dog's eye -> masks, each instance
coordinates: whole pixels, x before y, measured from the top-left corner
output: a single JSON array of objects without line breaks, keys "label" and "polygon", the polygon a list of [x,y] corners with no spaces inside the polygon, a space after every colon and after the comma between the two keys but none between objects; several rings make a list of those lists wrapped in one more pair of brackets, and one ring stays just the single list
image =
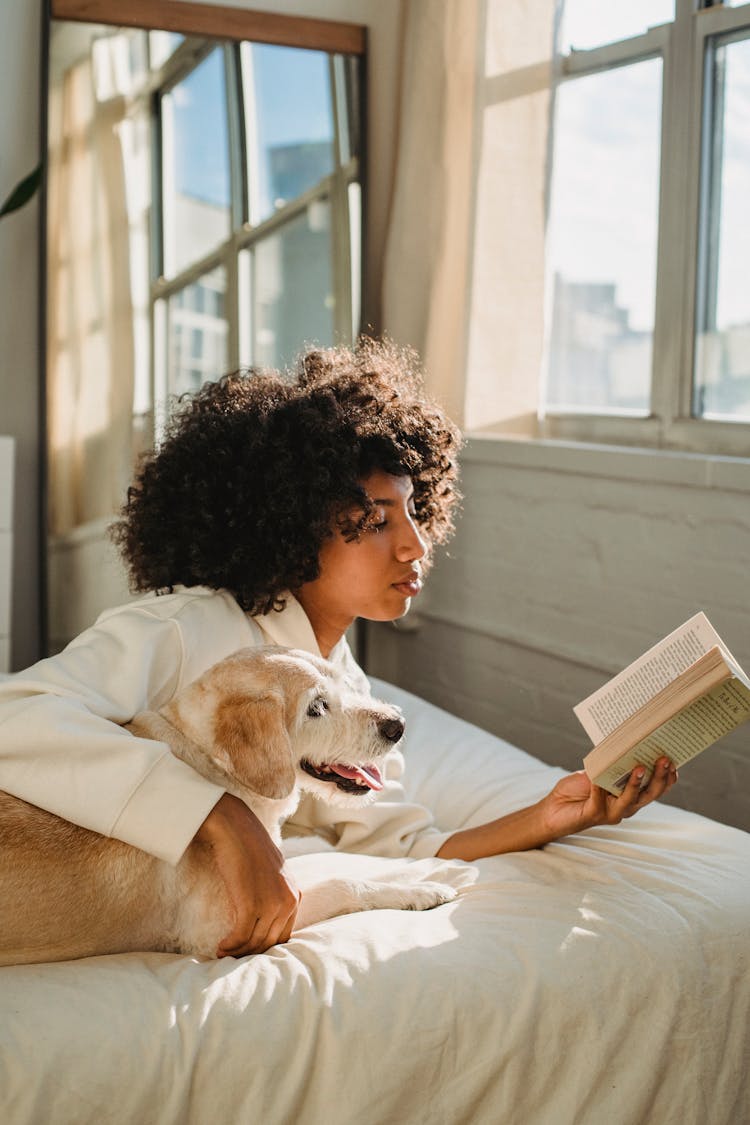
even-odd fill
[{"label": "dog's eye", "polygon": [[309,706],[307,712],[308,717],[319,717],[329,710],[327,701],[322,697],[316,697]]}]

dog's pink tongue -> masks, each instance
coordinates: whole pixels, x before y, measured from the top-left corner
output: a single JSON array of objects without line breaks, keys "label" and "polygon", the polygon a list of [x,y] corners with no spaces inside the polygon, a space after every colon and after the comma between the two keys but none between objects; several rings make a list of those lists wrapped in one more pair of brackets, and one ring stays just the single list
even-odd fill
[{"label": "dog's pink tongue", "polygon": [[384,787],[381,775],[378,769],[375,765],[370,764],[363,766],[352,766],[335,763],[330,765],[330,769],[343,777],[355,780],[374,790],[380,790]]}]

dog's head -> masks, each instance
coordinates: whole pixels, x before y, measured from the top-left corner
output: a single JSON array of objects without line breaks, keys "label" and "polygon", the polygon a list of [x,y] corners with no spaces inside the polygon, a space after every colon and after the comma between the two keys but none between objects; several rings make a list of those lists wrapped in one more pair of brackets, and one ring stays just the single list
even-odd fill
[{"label": "dog's head", "polygon": [[387,754],[402,737],[405,725],[398,708],[377,700],[353,684],[328,661],[301,651],[272,646],[244,649],[212,667],[163,709],[163,714],[239,786],[269,799],[285,799],[298,786],[333,804],[360,804],[383,787],[382,767]]}]

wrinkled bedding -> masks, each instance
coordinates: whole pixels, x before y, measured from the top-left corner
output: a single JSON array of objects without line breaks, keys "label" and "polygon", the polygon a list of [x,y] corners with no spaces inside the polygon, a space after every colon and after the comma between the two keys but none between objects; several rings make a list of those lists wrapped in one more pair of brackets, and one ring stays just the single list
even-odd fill
[{"label": "wrinkled bedding", "polygon": [[[461,888],[455,901],[426,912],[379,911],[333,919],[298,933],[286,946],[243,960],[206,961],[164,954],[120,955],[59,964],[0,969],[0,1120],[10,1125],[198,1125],[261,1122],[265,1125],[376,1125],[517,1123],[521,1125],[737,1125],[750,1119],[750,976],[746,962],[750,919],[750,834],[659,804],[617,827],[593,829],[534,852],[447,866],[442,875]],[[441,828],[459,828],[503,814],[542,797],[562,772],[394,687],[375,682],[378,694],[401,705],[407,715],[407,796],[431,807]],[[333,870],[370,875],[399,861],[331,855],[322,860]],[[414,877],[434,878],[440,860],[414,860]]]}]

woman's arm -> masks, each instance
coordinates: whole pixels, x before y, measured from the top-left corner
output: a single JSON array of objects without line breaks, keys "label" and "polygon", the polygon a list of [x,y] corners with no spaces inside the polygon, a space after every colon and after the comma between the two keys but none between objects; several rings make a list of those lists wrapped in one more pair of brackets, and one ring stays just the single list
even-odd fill
[{"label": "woman's arm", "polygon": [[176,758],[164,744],[134,736],[120,726],[144,709],[158,707],[217,660],[254,641],[240,608],[224,595],[183,595],[158,599],[146,608],[128,606],[106,615],[57,656],[44,661],[0,684],[0,788],[74,823],[131,844],[175,864],[187,846],[210,849],[233,906],[234,921],[217,954],[235,956],[262,951],[289,937],[297,912],[299,892],[283,867],[283,857],[260,822],[240,800],[227,794]]},{"label": "woman's arm", "polygon": [[59,654],[13,676],[0,685],[0,788],[70,822],[131,844],[175,864],[223,792],[170,753],[166,744],[136,737],[120,726],[140,711],[161,706],[186,682],[219,658],[252,641],[242,612],[220,596],[184,593],[129,605],[103,616]]},{"label": "woman's arm", "polygon": [[615,797],[592,783],[582,770],[560,780],[550,793],[535,805],[517,811],[489,823],[454,833],[436,852],[440,858],[455,858],[471,861],[493,855],[539,848],[559,838],[598,825],[619,823],[663,795],[677,781],[677,773],[668,758],[660,758],[646,787],[640,788],[646,770],[641,766],[634,770],[621,796]]}]

